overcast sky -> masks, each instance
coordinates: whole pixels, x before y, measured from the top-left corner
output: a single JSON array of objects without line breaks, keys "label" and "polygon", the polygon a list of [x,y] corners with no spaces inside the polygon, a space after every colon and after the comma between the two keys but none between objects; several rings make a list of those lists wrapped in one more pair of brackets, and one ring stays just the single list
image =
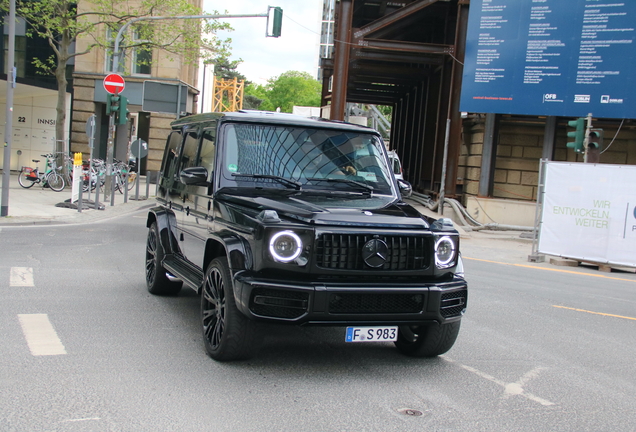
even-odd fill
[{"label": "overcast sky", "polygon": [[212,0],[204,0],[203,8],[206,13],[211,13],[215,10],[220,13],[237,14],[257,14],[266,13],[269,6],[280,6],[283,10],[283,17],[281,37],[277,38],[265,37],[267,18],[236,18],[227,20],[235,30],[231,32],[219,32],[219,38],[232,37],[232,60],[242,59],[243,63],[238,67],[238,71],[246,76],[248,80],[258,84],[265,84],[268,79],[290,70],[305,71],[315,78],[317,74],[320,26],[322,15],[322,0],[232,0],[228,1]]}]

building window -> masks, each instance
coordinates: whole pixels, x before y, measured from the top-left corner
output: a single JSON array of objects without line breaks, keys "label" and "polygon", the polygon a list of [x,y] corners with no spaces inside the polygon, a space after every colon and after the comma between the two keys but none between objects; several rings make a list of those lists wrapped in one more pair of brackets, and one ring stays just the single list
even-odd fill
[{"label": "building window", "polygon": [[[109,72],[114,71],[113,66],[113,56],[115,41],[115,39],[119,30],[118,28],[108,28],[107,33],[107,39],[111,48],[106,50],[105,72]],[[121,47],[122,42],[120,39],[119,68],[116,72],[119,72],[125,70],[125,54]]]},{"label": "building window", "polygon": [[[152,49],[147,48],[143,46],[136,46],[133,51],[133,63],[132,68],[133,74],[151,75],[152,55]],[[135,29],[133,36],[133,43],[137,44],[138,43],[144,40],[143,36],[141,34],[140,29]]]},{"label": "building window", "polygon": [[[25,35],[26,31],[26,22],[23,18],[19,17],[16,19],[15,30],[14,63],[17,70],[17,77],[24,78],[26,70],[26,57],[27,39]],[[10,67],[8,64],[8,35],[9,31],[8,16],[5,16],[3,30],[4,36],[3,40],[4,54],[4,61],[3,70],[6,75]]]}]

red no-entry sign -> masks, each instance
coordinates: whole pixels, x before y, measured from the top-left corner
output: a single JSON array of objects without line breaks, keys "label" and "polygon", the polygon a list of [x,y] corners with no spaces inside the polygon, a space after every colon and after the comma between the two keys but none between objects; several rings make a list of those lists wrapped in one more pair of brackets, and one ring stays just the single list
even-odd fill
[{"label": "red no-entry sign", "polygon": [[125,82],[123,77],[117,74],[108,74],[104,79],[103,84],[104,88],[108,93],[113,94],[119,94],[124,90],[125,86]]}]

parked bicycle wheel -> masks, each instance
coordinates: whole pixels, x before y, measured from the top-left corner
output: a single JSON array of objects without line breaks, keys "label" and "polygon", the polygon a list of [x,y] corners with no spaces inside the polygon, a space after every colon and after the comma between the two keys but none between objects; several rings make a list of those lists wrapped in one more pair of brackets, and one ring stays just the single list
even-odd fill
[{"label": "parked bicycle wheel", "polygon": [[46,176],[46,181],[49,187],[54,191],[59,192],[63,190],[65,186],[65,182],[63,177],[59,174],[56,172],[51,172]]},{"label": "parked bicycle wheel", "polygon": [[114,187],[115,190],[122,194],[124,193],[124,175],[120,172],[113,175]]},{"label": "parked bicycle wheel", "polygon": [[132,171],[128,173],[127,180],[127,187],[129,191],[131,191],[135,185],[138,177],[136,172],[132,172]]},{"label": "parked bicycle wheel", "polygon": [[33,170],[29,171],[21,170],[18,177],[18,183],[24,188],[30,188],[36,183],[38,179],[37,175]]}]

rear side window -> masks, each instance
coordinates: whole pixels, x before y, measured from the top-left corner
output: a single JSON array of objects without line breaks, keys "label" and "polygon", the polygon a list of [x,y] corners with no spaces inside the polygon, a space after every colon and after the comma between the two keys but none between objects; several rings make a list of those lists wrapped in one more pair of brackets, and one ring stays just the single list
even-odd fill
[{"label": "rear side window", "polygon": [[[201,142],[201,146],[198,158],[197,166],[201,166],[206,168],[211,175],[214,171],[215,158],[216,144],[216,128],[212,129],[208,129],[204,130]],[[211,179],[212,177],[208,178]]]},{"label": "rear side window", "polygon": [[191,167],[196,166],[196,158],[198,147],[198,130],[190,130],[186,132],[183,146],[183,150],[180,161],[179,168],[179,173],[183,170]]},{"label": "rear side window", "polygon": [[162,165],[163,180],[172,182],[176,174],[176,164],[178,159],[181,141],[182,141],[182,136],[180,131],[173,131],[168,138],[163,160]]},{"label": "rear side window", "polygon": [[401,165],[399,159],[395,158],[393,160],[393,172],[396,174],[401,174],[402,170],[401,169]]}]

